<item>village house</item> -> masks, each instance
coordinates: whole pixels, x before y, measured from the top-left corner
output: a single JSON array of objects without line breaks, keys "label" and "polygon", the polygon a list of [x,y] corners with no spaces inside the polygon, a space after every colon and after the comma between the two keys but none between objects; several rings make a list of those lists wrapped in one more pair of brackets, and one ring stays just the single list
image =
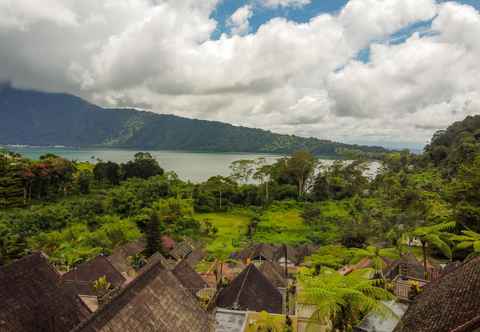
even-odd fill
[{"label": "village house", "polygon": [[99,309],[87,319],[75,328],[74,332],[105,332],[128,331],[136,332],[145,331],[174,331],[207,332],[214,331],[215,325],[213,316],[209,315],[200,305],[190,291],[183,287],[180,281],[175,277],[173,273],[162,264],[163,258],[159,255],[155,255],[141,270],[136,278],[123,289],[108,303]]},{"label": "village house", "polygon": [[473,332],[480,331],[480,257],[476,257],[465,262],[457,267],[446,273],[439,279],[425,286],[422,292],[418,295],[410,306],[405,314],[396,327],[394,332]]},{"label": "village house", "polygon": [[60,287],[60,275],[48,261],[46,256],[41,253],[35,253],[24,257],[6,266],[0,267],[0,297],[1,301],[0,312],[0,332],[36,332],[40,331],[57,332],[67,332],[89,316],[90,311],[78,296],[70,289]]}]

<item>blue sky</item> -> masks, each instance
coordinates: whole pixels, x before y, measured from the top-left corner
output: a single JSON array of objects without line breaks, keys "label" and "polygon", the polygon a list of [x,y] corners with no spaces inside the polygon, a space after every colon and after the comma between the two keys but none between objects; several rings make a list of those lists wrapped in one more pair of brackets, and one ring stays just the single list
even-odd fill
[{"label": "blue sky", "polygon": [[[300,8],[296,7],[284,8],[281,7],[274,9],[262,7],[257,1],[251,0],[222,0],[211,16],[218,22],[217,28],[212,37],[215,39],[219,38],[222,33],[229,33],[229,28],[225,25],[228,18],[239,8],[247,4],[254,4],[253,16],[250,20],[250,32],[254,33],[263,24],[273,18],[278,17],[282,17],[297,22],[307,22],[313,17],[317,16],[322,13],[335,13],[342,9],[349,0],[312,0],[311,3]],[[397,37],[401,35],[406,37],[415,31],[426,27],[431,22],[423,22],[402,30]],[[456,2],[470,5],[480,10],[480,0],[460,0]],[[445,1],[437,1],[440,2],[447,2]]]}]

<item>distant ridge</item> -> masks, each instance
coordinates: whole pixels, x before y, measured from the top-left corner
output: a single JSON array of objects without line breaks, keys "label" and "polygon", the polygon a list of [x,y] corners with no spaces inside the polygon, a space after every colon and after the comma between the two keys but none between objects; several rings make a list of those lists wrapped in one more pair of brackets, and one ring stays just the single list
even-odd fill
[{"label": "distant ridge", "polygon": [[129,109],[108,109],[97,106],[75,96],[62,93],[49,93],[30,90],[15,89],[9,83],[2,83],[0,87],[0,144],[46,146],[60,145],[77,147],[88,146],[120,147],[124,148],[216,152],[290,153],[299,149],[306,149],[317,155],[339,155],[348,152],[376,154],[387,152],[385,148],[346,144],[313,138],[306,138],[290,135],[282,135],[259,129],[242,127],[220,122],[190,119],[176,116]]}]

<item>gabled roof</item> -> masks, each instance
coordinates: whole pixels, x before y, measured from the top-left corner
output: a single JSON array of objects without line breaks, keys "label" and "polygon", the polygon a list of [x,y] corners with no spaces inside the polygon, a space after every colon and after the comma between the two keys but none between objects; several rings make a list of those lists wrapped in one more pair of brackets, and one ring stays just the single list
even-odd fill
[{"label": "gabled roof", "polygon": [[83,263],[61,276],[62,286],[63,286],[73,289],[76,294],[83,295],[96,295],[93,286],[94,282],[100,278],[105,277],[112,287],[116,288],[122,286],[126,280],[119,271],[117,271],[107,258],[103,256],[97,256],[91,260]]},{"label": "gabled roof", "polygon": [[172,272],[182,285],[194,295],[200,290],[209,286],[194,269],[190,266],[186,260],[183,260],[175,266]]},{"label": "gabled roof", "polygon": [[262,272],[264,275],[275,287],[280,288],[286,288],[288,284],[287,285],[287,281],[284,276],[284,271],[282,274],[281,270],[281,268],[278,264],[268,261],[266,261],[258,268],[260,272]]},{"label": "gabled roof", "polygon": [[417,296],[414,302],[409,308],[395,329],[394,332],[441,332],[445,331],[454,332],[468,332],[480,328],[480,256],[466,262],[454,270],[444,275],[440,279],[425,286],[423,292]]},{"label": "gabled roof", "polygon": [[295,264],[298,264],[299,258],[299,254],[297,251],[297,249],[292,246],[288,245],[280,245],[276,250],[274,254],[274,260],[278,262],[280,260],[284,260],[286,253],[287,259],[287,260]]},{"label": "gabled roof", "polygon": [[95,312],[89,319],[77,326],[74,332],[94,332],[133,331],[174,331],[209,332],[214,330],[214,320],[202,309],[197,301],[180,283],[171,272],[162,265],[162,256],[158,255],[153,257],[146,266],[142,268],[138,276],[115,296],[110,302]]},{"label": "gabled roof", "polygon": [[256,244],[245,249],[231,256],[234,258],[243,260],[252,259],[257,259],[261,258],[261,259],[273,261],[275,257],[275,252],[278,250],[275,246],[267,244]]},{"label": "gabled roof", "polygon": [[87,317],[90,312],[77,295],[59,287],[60,277],[56,270],[48,262],[46,256],[40,253],[35,253],[0,268],[0,331],[31,332],[43,331],[56,332],[70,331],[74,326]]},{"label": "gabled roof", "polygon": [[130,263],[129,258],[138,254],[145,250],[145,241],[142,239],[136,241],[128,243],[113,250],[112,254],[107,258],[114,267],[121,273],[128,275],[129,271],[133,270],[133,269]]},{"label": "gabled roof", "polygon": [[216,302],[218,307],[237,310],[266,311],[272,313],[282,313],[282,296],[275,286],[256,268],[254,264],[250,264],[232,281],[230,285],[225,288],[218,294]]},{"label": "gabled roof", "polygon": [[394,279],[397,275],[404,274],[401,272],[406,272],[405,277],[420,279],[424,279],[425,277],[424,271],[425,271],[423,264],[419,261],[416,258],[412,253],[409,253],[404,255],[398,259],[394,261],[384,269],[384,274],[387,279]]}]

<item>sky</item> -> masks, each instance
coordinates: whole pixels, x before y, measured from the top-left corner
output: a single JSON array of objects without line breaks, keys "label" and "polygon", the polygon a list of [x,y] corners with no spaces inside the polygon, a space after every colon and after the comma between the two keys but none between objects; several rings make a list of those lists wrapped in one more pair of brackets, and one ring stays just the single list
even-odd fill
[{"label": "sky", "polygon": [[0,81],[7,81],[20,88],[72,93],[104,107],[132,107],[193,118],[216,120],[283,133],[310,136],[350,143],[383,145],[389,147],[421,148],[435,132],[467,116],[480,113],[480,0],[448,1],[422,0],[77,0],[0,0]]}]

